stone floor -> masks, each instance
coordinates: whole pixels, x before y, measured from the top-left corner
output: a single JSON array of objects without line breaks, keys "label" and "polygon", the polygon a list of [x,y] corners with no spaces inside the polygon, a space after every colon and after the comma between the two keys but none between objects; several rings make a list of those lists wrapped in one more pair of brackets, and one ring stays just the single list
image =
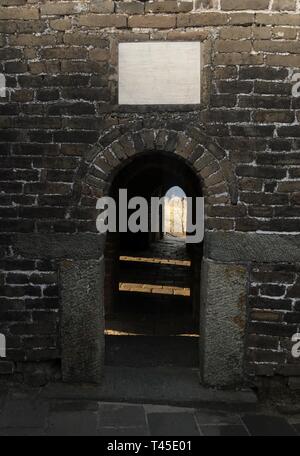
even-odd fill
[{"label": "stone floor", "polygon": [[9,392],[0,396],[0,436],[66,436],[70,435],[97,436],[172,436],[176,437],[205,436],[296,436],[300,436],[300,414],[290,419],[274,414],[264,413],[238,413],[219,410],[184,408],[154,405],[139,405],[101,402],[88,400],[41,399],[36,392],[22,390]]},{"label": "stone floor", "polygon": [[[151,247],[144,250],[138,250],[139,256],[142,258],[147,258],[150,260],[154,258],[164,260],[162,264],[176,264],[176,259],[181,266],[183,260],[186,266],[190,266],[190,260],[186,247],[185,238],[178,237],[168,234],[166,234],[162,239],[151,244]],[[128,251],[123,251],[122,254],[123,257],[132,256],[132,250]]]}]

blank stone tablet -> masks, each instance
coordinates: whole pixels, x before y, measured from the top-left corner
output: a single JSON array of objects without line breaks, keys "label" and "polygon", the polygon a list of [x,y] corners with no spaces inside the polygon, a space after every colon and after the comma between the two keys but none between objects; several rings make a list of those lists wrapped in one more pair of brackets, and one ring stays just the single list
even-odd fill
[{"label": "blank stone tablet", "polygon": [[200,104],[201,66],[201,46],[200,42],[140,42],[138,43],[119,43],[119,104],[124,105],[158,105],[165,104],[169,105],[190,104]]}]

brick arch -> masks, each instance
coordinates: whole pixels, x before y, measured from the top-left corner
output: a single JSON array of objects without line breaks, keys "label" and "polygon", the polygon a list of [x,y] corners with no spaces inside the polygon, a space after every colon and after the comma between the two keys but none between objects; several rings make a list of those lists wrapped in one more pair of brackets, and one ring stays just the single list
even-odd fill
[{"label": "brick arch", "polygon": [[183,160],[191,168],[200,179],[204,196],[213,197],[216,201],[220,198],[228,204],[237,204],[237,189],[236,180],[225,150],[210,138],[197,127],[191,127],[186,131],[179,131],[163,128],[143,128],[122,134],[118,129],[112,129],[110,133],[102,136],[87,158],[84,165],[85,169],[81,174],[83,178],[83,192],[99,196],[107,194],[114,178],[121,168],[140,154],[152,152],[162,152],[172,154]]}]

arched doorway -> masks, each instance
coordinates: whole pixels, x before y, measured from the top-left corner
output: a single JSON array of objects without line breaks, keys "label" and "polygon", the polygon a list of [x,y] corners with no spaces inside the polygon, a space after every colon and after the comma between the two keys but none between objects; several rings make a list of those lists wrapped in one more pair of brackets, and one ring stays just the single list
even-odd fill
[{"label": "arched doorway", "polygon": [[[173,159],[172,164],[166,167],[161,162],[157,170],[159,175],[165,171],[168,176],[176,175],[176,184],[181,186],[187,194],[200,186],[206,201],[206,213],[212,213],[216,207],[221,205],[234,215],[234,206],[237,202],[237,183],[226,151],[214,140],[210,138],[198,127],[191,125],[184,131],[176,131],[164,123],[160,127],[146,128],[139,121],[127,126],[122,125],[102,133],[97,145],[89,152],[79,172],[71,205],[79,207],[90,214],[99,197],[110,195],[122,175],[127,179],[125,170],[131,165],[130,180],[134,177],[134,169],[138,176],[159,159]],[[206,225],[203,257],[201,268],[201,294],[198,286],[193,293],[194,310],[201,313],[200,348],[199,354],[201,378],[205,384],[216,386],[240,385],[244,378],[244,363],[246,324],[246,304],[248,271],[247,266],[241,262],[239,255],[235,256],[235,247],[232,243],[232,233],[225,233],[216,212],[214,227]],[[111,277],[116,277],[114,253],[118,244],[104,235],[96,233],[94,221],[91,233],[76,235],[67,261],[60,261],[62,324],[62,370],[64,380],[74,382],[93,382],[100,383],[106,370],[104,364],[104,305],[109,308],[109,297],[113,298]],[[199,271],[194,267],[194,283],[199,283]],[[189,172],[190,178],[185,180],[186,184],[177,181]],[[168,184],[164,192],[174,183],[174,179],[164,180]],[[202,257],[201,250],[196,256]],[[193,183],[191,189],[185,187]],[[113,247],[108,255],[109,246]],[[229,244],[229,253],[225,250]]]},{"label": "arched doorway", "polygon": [[[174,234],[174,208],[170,206],[172,222],[168,232],[164,232],[162,222],[159,232],[112,233],[108,235],[105,253],[106,267],[105,290],[105,328],[106,364],[116,366],[155,367],[170,366],[199,368],[199,297],[202,254],[202,244],[187,244],[184,236],[179,236]],[[147,152],[129,161],[115,177],[110,188],[110,194],[117,202],[120,189],[127,189],[128,198],[142,196],[150,203],[152,197],[164,197],[172,187],[181,188],[181,192],[189,197],[194,205],[195,198],[202,195],[200,181],[191,168],[179,157],[169,153]]]}]

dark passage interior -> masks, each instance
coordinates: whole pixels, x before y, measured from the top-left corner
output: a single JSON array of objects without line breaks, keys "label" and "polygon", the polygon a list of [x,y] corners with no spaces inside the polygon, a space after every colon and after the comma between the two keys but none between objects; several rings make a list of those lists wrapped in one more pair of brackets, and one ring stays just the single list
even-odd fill
[{"label": "dark passage interior", "polygon": [[[172,366],[183,367],[199,367],[199,309],[200,269],[202,253],[202,244],[186,244],[184,235],[177,236],[172,233],[142,233],[109,233],[107,238],[106,253],[105,303],[106,323],[105,335],[106,349],[106,364],[113,366],[144,367]],[[128,189],[128,199],[134,196],[142,196],[149,201],[152,196],[163,197],[172,186],[179,186],[188,197],[201,196],[199,182],[195,175],[182,160],[165,155],[152,153],[136,158],[124,167],[115,178],[110,193],[117,201],[119,189]]]}]

